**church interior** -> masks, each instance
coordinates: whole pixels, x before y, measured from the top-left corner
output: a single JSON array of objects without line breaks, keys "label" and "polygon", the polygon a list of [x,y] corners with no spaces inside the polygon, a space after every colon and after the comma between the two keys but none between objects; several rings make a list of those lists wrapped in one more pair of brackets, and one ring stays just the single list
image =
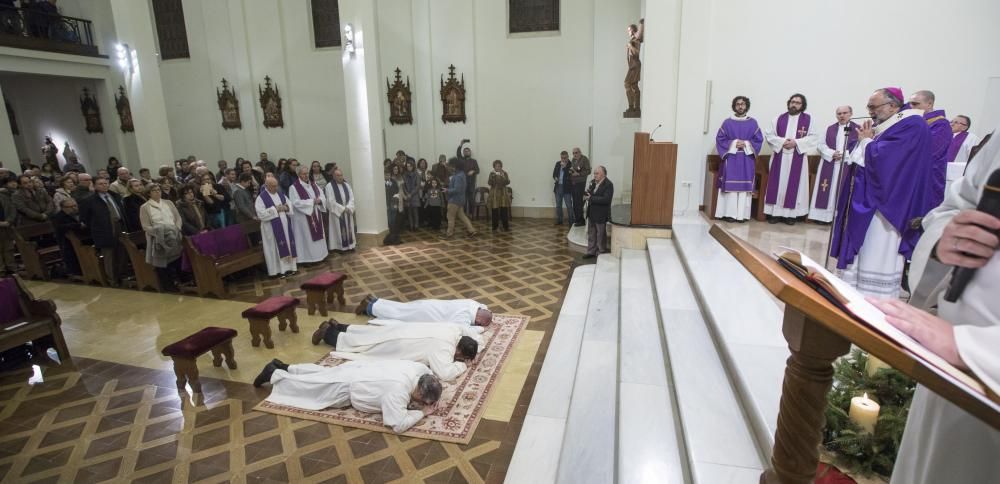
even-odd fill
[{"label": "church interior", "polygon": [[[999,3],[989,0],[808,3],[785,0],[8,0],[0,6],[0,190],[0,482],[660,483],[986,483],[1000,473],[999,306],[989,295],[1000,281],[1000,213],[989,212],[988,191],[1000,192],[1000,149],[990,136],[1000,121]],[[409,381],[403,411],[422,417],[402,432],[356,402],[316,410],[276,402],[280,378],[298,364],[326,371],[370,365],[378,357],[340,352],[352,331],[398,331],[379,322],[370,294],[386,301],[472,300],[490,310],[492,323],[465,322],[479,348],[456,379],[439,378],[436,402],[427,402],[427,387]],[[879,190],[899,198],[902,187],[916,187],[901,216]],[[922,321],[949,337],[921,337]],[[331,340],[330,319],[349,328]],[[951,300],[960,272],[969,285]],[[965,439],[936,434],[951,424]],[[963,223],[959,209],[982,216]]]}]

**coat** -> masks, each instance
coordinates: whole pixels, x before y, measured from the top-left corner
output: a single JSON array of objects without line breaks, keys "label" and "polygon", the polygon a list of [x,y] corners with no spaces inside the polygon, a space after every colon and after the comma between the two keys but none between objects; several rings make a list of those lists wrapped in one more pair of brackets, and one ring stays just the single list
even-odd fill
[{"label": "coat", "polygon": [[96,248],[112,248],[117,246],[119,233],[124,229],[124,218],[125,212],[120,197],[115,193],[108,191],[108,195],[115,206],[121,219],[118,224],[114,223],[108,207],[98,192],[80,202],[80,219],[89,229]]},{"label": "coat", "polygon": [[129,232],[136,232],[142,230],[142,227],[140,221],[140,209],[147,200],[141,196],[133,194],[123,198],[122,203],[124,210],[124,219],[125,229]]},{"label": "coat", "polygon": [[600,224],[608,223],[610,221],[611,205],[614,192],[614,188],[612,182],[607,178],[595,189],[595,182],[591,180],[591,186],[587,191],[590,195],[587,212],[587,217],[591,223]]},{"label": "coat", "polygon": [[[170,200],[161,199],[159,208],[154,206],[155,202],[147,202],[141,206],[139,216],[141,228],[145,233],[146,239],[146,261],[155,267],[165,267],[171,262],[180,257],[182,248],[181,237],[182,218],[174,204]],[[155,210],[168,210],[173,219],[173,225],[153,224]]]},{"label": "coat", "polygon": [[44,222],[48,215],[56,212],[51,198],[44,189],[32,189],[29,191],[22,189],[17,189],[11,197],[13,204],[17,211],[17,224],[28,224],[36,222]]},{"label": "coat", "polygon": [[498,173],[495,171],[491,171],[488,178],[489,190],[489,209],[508,208],[512,205],[508,192],[508,187],[510,183],[509,176],[506,171],[502,170]]},{"label": "coat", "polygon": [[175,205],[180,214],[182,222],[182,231],[184,235],[189,236],[195,235],[199,233],[207,227],[207,216],[201,201],[195,200],[190,203],[184,201],[180,201]]}]

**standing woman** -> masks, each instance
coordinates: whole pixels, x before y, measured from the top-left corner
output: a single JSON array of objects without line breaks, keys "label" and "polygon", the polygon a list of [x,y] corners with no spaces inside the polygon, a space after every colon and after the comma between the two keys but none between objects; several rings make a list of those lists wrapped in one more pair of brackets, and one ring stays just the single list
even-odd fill
[{"label": "standing woman", "polygon": [[419,227],[419,211],[421,203],[422,181],[420,174],[416,169],[415,164],[411,161],[406,161],[405,166],[406,172],[404,176],[405,208],[408,218],[409,226],[411,231],[416,231]]},{"label": "standing woman", "polygon": [[184,235],[191,236],[199,234],[207,231],[207,217],[201,201],[196,198],[197,186],[189,184],[183,186],[180,191],[181,198],[176,207],[181,216],[182,225],[181,229]]},{"label": "standing woman", "polygon": [[158,183],[151,183],[146,190],[146,195],[148,199],[140,208],[139,216],[141,228],[145,233],[146,239],[146,262],[155,267],[162,289],[169,291],[176,291],[177,266],[182,251],[181,217],[175,205],[169,200],[162,198],[162,189]]},{"label": "standing woman", "polygon": [[134,178],[128,181],[127,187],[128,195],[122,199],[122,203],[124,211],[124,217],[125,227],[128,232],[135,232],[142,229],[140,219],[140,208],[147,202],[145,194],[145,190],[140,179]]},{"label": "standing woman", "polygon": [[492,229],[494,232],[498,230],[498,226],[502,221],[503,231],[509,232],[509,213],[511,202],[507,189],[510,183],[509,175],[502,169],[503,165],[501,160],[495,160],[493,163],[493,171],[489,174],[488,183],[490,188],[489,197],[489,205],[491,209]]},{"label": "standing woman", "polygon": [[63,200],[70,199],[73,197],[71,195],[76,187],[76,184],[71,176],[67,175],[59,178],[58,182],[59,186],[55,191],[52,198],[54,204],[57,209],[61,209],[62,205],[61,204]]},{"label": "standing woman", "polygon": [[316,184],[320,189],[320,190],[324,190],[327,183],[329,183],[329,179],[327,179],[326,175],[323,171],[323,168],[319,161],[313,161],[310,166],[309,176],[309,180]]}]

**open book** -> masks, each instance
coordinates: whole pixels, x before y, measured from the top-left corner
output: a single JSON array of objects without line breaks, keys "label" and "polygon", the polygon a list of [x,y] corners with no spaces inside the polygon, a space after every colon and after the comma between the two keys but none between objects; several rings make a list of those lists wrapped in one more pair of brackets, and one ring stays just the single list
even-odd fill
[{"label": "open book", "polygon": [[864,296],[854,288],[834,275],[821,265],[799,251],[781,246],[776,256],[780,264],[816,290],[833,304],[895,343],[918,359],[927,363],[986,396],[986,390],[982,383],[952,365],[888,322],[884,313],[866,300]]}]

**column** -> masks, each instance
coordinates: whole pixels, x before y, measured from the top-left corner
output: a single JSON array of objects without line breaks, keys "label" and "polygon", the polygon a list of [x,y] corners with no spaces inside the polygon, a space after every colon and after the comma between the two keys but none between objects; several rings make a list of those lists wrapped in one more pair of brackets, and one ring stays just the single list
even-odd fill
[{"label": "column", "polygon": [[[0,159],[3,163],[3,167],[16,173],[20,173],[20,163],[13,134],[11,128],[5,107],[2,107],[3,111],[0,114]],[[0,100],[3,99],[2,91],[0,91]]]},{"label": "column", "polygon": [[677,68],[679,60],[681,0],[665,0],[657,2],[646,2],[644,14],[645,21],[644,38],[641,57],[643,61],[642,67],[641,94],[641,131],[650,132],[662,124],[654,136],[657,141],[675,141],[678,75]]}]

